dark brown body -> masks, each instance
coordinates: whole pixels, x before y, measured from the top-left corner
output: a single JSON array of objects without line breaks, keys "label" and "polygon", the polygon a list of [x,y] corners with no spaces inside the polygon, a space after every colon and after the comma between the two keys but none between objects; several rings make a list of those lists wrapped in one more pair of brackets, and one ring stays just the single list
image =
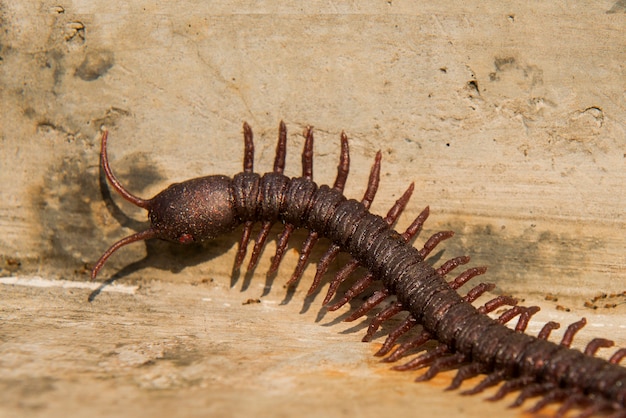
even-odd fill
[{"label": "dark brown body", "polygon": [[[121,246],[141,239],[160,238],[183,243],[212,239],[243,224],[244,232],[235,268],[239,268],[244,257],[252,224],[261,221],[262,228],[252,255],[251,265],[255,264],[270,228],[276,221],[286,225],[271,269],[276,270],[290,233],[298,227],[311,231],[300,256],[305,264],[314,241],[322,236],[331,240],[333,245],[321,262],[312,289],[316,287],[329,261],[339,251],[348,252],[354,259],[353,265],[363,265],[371,274],[356,283],[341,300],[329,309],[336,309],[378,280],[382,285],[351,320],[363,314],[388,297],[394,295],[397,301],[375,317],[366,338],[370,337],[383,321],[403,311],[409,312],[402,325],[388,337],[380,354],[390,353],[399,337],[419,324],[422,328],[417,337],[402,343],[387,359],[394,361],[430,340],[438,341],[436,348],[397,368],[403,370],[431,366],[423,378],[430,378],[443,369],[460,368],[451,386],[456,388],[467,378],[483,373],[489,376],[470,393],[505,380],[496,397],[521,389],[517,404],[532,396],[542,396],[535,410],[552,401],[562,402],[561,414],[574,407],[582,408],[585,414],[604,412],[626,415],[626,370],[617,364],[626,353],[620,349],[609,362],[592,356],[597,348],[612,345],[611,340],[597,339],[589,344],[585,353],[568,348],[575,333],[584,324],[584,320],[570,326],[560,345],[547,341],[548,334],[559,324],[548,323],[537,338],[523,333],[530,317],[539,308],[515,306],[516,301],[500,296],[477,309],[470,302],[491,287],[480,284],[463,297],[455,290],[469,279],[483,273],[484,269],[470,269],[448,283],[443,276],[454,268],[469,261],[468,257],[455,259],[436,269],[423,260],[429,251],[451,234],[441,233],[432,237],[420,251],[407,242],[421,227],[427,215],[426,209],[403,235],[394,231],[391,225],[408,200],[412,186],[385,218],[369,213],[369,206],[377,187],[380,156],[376,160],[365,197],[360,201],[347,199],[342,192],[348,170],[347,141],[342,135],[342,155],[335,186],[318,186],[312,179],[312,130],[306,130],[307,143],[303,157],[303,177],[289,178],[283,175],[286,131],[282,123],[274,171],[261,176],[252,172],[252,131],[244,124],[246,144],[244,171],[231,178],[223,176],[203,177],[172,185],[150,200],[139,199],[125,190],[113,176],[106,157],[106,133],[103,139],[103,164],[110,182],[124,197],[149,211],[151,228],[115,243],[94,267],[93,278],[111,254]],[[502,305],[513,306],[497,320],[484,314]],[[339,272],[324,303],[329,302],[337,286],[349,273]],[[517,315],[520,319],[515,330],[503,325]]]}]

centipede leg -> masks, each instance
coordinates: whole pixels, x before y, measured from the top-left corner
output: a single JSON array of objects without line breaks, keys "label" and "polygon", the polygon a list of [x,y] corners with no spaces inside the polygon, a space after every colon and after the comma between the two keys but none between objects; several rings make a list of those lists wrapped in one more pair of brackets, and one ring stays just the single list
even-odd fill
[{"label": "centipede leg", "polygon": [[[337,169],[337,173],[333,188],[338,191],[343,192],[349,172],[350,163],[348,138],[346,134],[342,131],[340,140],[341,142],[341,147],[340,160]],[[295,270],[287,284],[288,287],[292,287],[301,277],[305,268],[313,248],[319,237],[318,233],[314,231],[311,231],[305,240],[300,251],[300,255]],[[303,162],[303,174],[305,171],[305,165]],[[312,165],[311,167],[311,176],[312,174]],[[304,152],[303,154],[303,161],[304,159]]]},{"label": "centipede leg", "polygon": [[[243,123],[244,141],[244,157],[243,168],[244,172],[251,173],[253,172],[254,160],[254,151],[253,132],[250,126],[245,122]],[[249,221],[244,223],[244,225],[237,252],[234,263],[233,272],[238,272],[245,258],[250,237],[253,226],[253,222]]]},{"label": "centipede leg", "polygon": [[[337,273],[335,277],[330,283],[328,291],[322,304],[324,305],[328,304],[338,288],[359,265],[358,261],[352,259]],[[399,199],[397,200],[389,211],[384,219],[387,225],[393,225],[405,208],[409,201],[414,189],[414,183],[411,183],[407,189]]]},{"label": "centipede leg", "polygon": [[[366,191],[365,191],[363,199],[361,201],[367,210],[369,209],[378,189],[380,181],[380,173],[382,153],[378,151],[375,158],[375,161],[371,169]],[[334,260],[341,250],[339,246],[332,243],[318,263],[315,277],[311,286],[306,296],[310,296],[316,291],[320,284],[323,276],[332,262]]]},{"label": "centipede leg", "polygon": [[[284,172],[286,157],[286,152],[287,148],[286,144],[287,138],[287,131],[285,123],[281,120],[279,127],[279,137],[277,145],[273,168],[273,173],[281,174]],[[258,260],[274,222],[267,221],[262,223],[262,226],[255,243],[247,269],[250,272],[257,266]]]},{"label": "centipede leg", "polygon": [[[313,146],[314,140],[312,127],[308,126],[305,130],[303,134],[305,137],[305,143],[302,154],[302,177],[307,179],[312,180],[313,176]],[[290,224],[286,224],[278,240],[276,251],[269,269],[267,273],[268,277],[272,275],[277,271],[286,249],[290,237],[296,226]]]}]

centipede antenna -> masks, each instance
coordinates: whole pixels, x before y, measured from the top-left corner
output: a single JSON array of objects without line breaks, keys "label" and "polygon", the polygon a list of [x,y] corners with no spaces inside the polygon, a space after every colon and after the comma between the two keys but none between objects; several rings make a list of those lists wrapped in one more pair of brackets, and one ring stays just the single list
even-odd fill
[{"label": "centipede antenna", "polygon": [[155,238],[157,234],[155,230],[149,229],[144,231],[133,234],[120,240],[115,243],[108,249],[105,252],[96,263],[92,269],[91,274],[91,280],[95,280],[98,273],[110,256],[120,248],[134,242]]},{"label": "centipede antenna", "polygon": [[121,196],[126,200],[139,207],[146,209],[150,209],[150,200],[140,198],[132,194],[127,190],[123,186],[116,177],[110,167],[108,158],[107,149],[108,131],[104,130],[102,134],[101,145],[101,163],[107,179],[111,185],[117,192]]}]

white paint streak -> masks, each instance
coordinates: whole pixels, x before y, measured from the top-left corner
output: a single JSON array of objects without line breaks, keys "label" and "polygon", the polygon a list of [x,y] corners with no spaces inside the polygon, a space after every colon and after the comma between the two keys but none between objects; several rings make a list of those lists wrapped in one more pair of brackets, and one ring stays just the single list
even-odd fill
[{"label": "white paint streak", "polygon": [[[50,287],[73,288],[88,289],[95,290],[101,287],[103,283],[93,282],[61,280],[49,280],[38,276],[24,277],[13,277],[0,277],[0,284],[33,287]],[[129,286],[117,284],[113,284],[102,287],[101,291],[106,292],[113,292],[129,294],[134,294],[138,287],[139,286]]]}]

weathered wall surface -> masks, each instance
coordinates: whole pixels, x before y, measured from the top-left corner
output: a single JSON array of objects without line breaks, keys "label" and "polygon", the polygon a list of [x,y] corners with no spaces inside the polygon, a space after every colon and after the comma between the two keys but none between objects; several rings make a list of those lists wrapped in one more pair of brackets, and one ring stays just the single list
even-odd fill
[{"label": "weathered wall surface", "polygon": [[[427,204],[432,214],[424,235],[446,228],[457,232],[439,259],[470,253],[475,265],[490,265],[488,279],[507,292],[541,299],[548,293],[560,296],[561,302],[544,302],[550,310],[559,303],[581,315],[593,315],[582,304],[601,292],[619,294],[626,290],[626,213],[626,6],[623,1],[577,2],[560,1],[513,5],[495,1],[470,4],[394,1],[365,1],[350,5],[313,1],[297,7],[275,2],[180,2],[154,5],[150,2],[29,1],[0,3],[0,276],[38,276],[79,281],[87,279],[87,269],[112,242],[144,227],[145,214],[113,195],[113,205],[99,183],[99,133],[102,126],[109,128],[112,165],[124,184],[137,195],[149,197],[174,181],[207,174],[233,174],[241,169],[241,123],[245,120],[255,129],[257,171],[270,170],[278,122],[284,120],[290,130],[287,174],[299,175],[303,127],[316,127],[315,177],[320,184],[332,182],[339,152],[338,134],[345,129],[351,140],[352,168],[346,194],[361,196],[375,151],[383,150],[383,177],[373,209],[383,214],[412,180],[417,190],[399,224],[402,229]],[[210,277],[227,286],[237,237],[235,233],[201,249],[184,249],[158,242],[131,245],[112,258],[102,273],[102,280],[118,272],[123,281],[149,290],[158,280],[183,300],[195,294],[186,287]],[[27,309],[34,318],[45,305],[46,293],[25,294],[7,285],[0,298],[13,298],[3,314],[12,317],[17,301],[42,303]],[[269,297],[281,301],[282,281],[298,259],[295,250],[289,253]],[[60,304],[64,317],[85,315],[84,295]],[[619,311],[601,304],[599,322],[621,323]],[[273,246],[271,242],[251,283],[262,283]],[[18,316],[9,334],[17,337],[26,317]],[[252,286],[245,297],[258,297],[261,288]],[[610,296],[609,305],[624,303],[624,297]],[[132,300],[115,309],[134,309]],[[240,303],[240,292],[225,293]],[[18,371],[23,364],[18,361],[9,366]],[[359,340],[352,333],[344,341]]]}]

